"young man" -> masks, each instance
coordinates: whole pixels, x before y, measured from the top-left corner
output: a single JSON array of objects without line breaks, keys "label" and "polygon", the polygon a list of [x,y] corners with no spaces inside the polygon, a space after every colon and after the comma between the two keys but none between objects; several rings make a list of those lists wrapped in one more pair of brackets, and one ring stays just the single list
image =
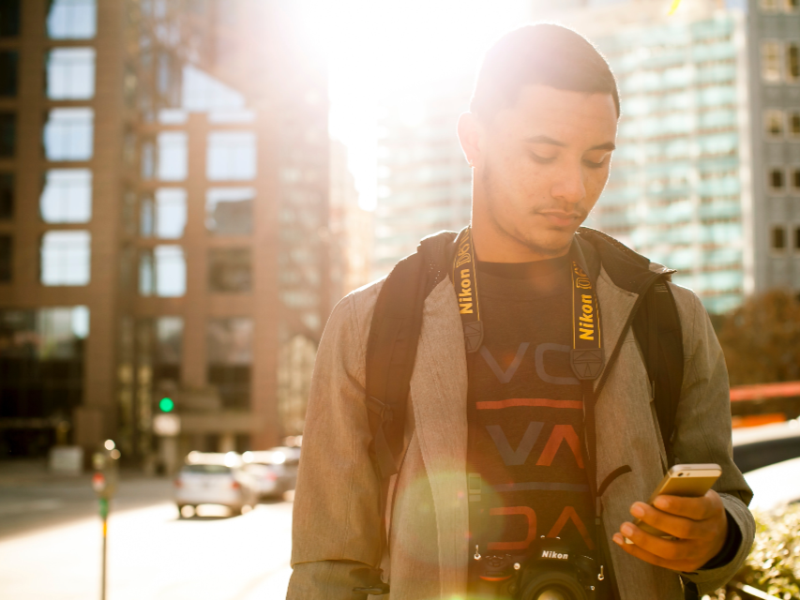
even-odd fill
[{"label": "young man", "polygon": [[[600,233],[579,228],[599,198],[608,177],[620,110],[615,80],[604,58],[584,39],[566,28],[543,24],[515,29],[489,50],[478,77],[470,109],[458,122],[458,136],[473,173],[472,227],[447,238],[446,273],[426,297],[405,423],[404,456],[390,486],[385,521],[381,515],[382,481],[375,464],[365,387],[366,353],[371,321],[383,280],[350,294],[334,309],[321,343],[312,384],[294,515],[293,572],[288,597],[296,600],[365,598],[381,567],[392,598],[428,600],[510,595],[484,565],[507,558],[527,570],[548,546],[559,556],[591,556],[584,592],[621,600],[676,599],[712,591],[728,581],[743,562],[754,536],[754,522],[746,506],[752,495],[731,457],[728,381],[723,355],[704,309],[693,292],[665,282],[670,273]],[[630,325],[654,279],[672,295],[679,319],[684,366],[672,438],[662,442],[645,352]],[[718,463],[723,472],[713,489],[701,498],[660,497],[653,507],[645,503],[670,463]],[[675,537],[671,540],[647,533],[633,523],[637,518]],[[388,528],[388,549],[382,542]]]}]

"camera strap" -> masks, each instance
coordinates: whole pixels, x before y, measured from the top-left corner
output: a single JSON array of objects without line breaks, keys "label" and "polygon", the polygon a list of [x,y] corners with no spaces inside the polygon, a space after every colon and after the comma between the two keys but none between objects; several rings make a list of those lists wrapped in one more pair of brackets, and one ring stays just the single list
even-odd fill
[{"label": "camera strap", "polygon": [[[605,585],[605,558],[602,519],[602,507],[597,486],[596,451],[597,446],[595,412],[596,395],[593,382],[602,374],[605,362],[598,298],[594,286],[576,252],[570,252],[572,300],[572,347],[570,353],[571,368],[581,385],[584,411],[585,440],[588,453],[587,462],[587,477],[590,491],[595,510],[595,537],[597,544],[597,556],[600,567],[598,578],[600,590],[609,586]],[[466,352],[470,354],[479,351],[483,341],[484,330],[480,315],[477,269],[477,260],[470,226],[460,233],[456,243],[456,253],[453,259],[452,278],[456,293],[464,334]]]}]

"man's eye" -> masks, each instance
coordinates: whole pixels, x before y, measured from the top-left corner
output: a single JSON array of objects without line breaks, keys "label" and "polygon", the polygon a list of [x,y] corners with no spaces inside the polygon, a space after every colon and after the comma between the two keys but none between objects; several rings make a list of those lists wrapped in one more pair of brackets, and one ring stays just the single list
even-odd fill
[{"label": "man's eye", "polygon": [[538,155],[535,153],[531,153],[531,157],[532,157],[534,161],[540,164],[545,164],[552,163],[555,159],[555,157],[545,157]]},{"label": "man's eye", "polygon": [[605,159],[599,162],[595,162],[586,160],[585,159],[584,164],[590,168],[597,169],[601,168],[602,167],[606,164],[606,160]]}]

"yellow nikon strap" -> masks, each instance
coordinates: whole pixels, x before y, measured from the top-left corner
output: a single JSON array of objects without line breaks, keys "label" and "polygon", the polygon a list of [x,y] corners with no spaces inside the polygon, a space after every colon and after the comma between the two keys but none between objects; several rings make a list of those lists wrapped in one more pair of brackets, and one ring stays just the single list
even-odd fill
[{"label": "yellow nikon strap", "polygon": [[[598,300],[591,281],[574,258],[571,263],[573,312],[573,341],[571,353],[571,366],[578,380],[595,380],[604,368],[604,357]],[[453,260],[452,279],[455,288],[464,334],[467,353],[474,353],[481,347],[484,333],[480,315],[476,260],[470,227],[466,227],[460,234],[456,242],[456,253]]]},{"label": "yellow nikon strap", "polygon": [[590,279],[573,258],[571,267],[572,285],[573,320],[573,341],[571,353],[571,366],[578,380],[594,380],[600,375],[604,366],[604,356],[598,300]]},{"label": "yellow nikon strap", "polygon": [[483,325],[480,319],[479,303],[477,289],[477,280],[476,259],[472,242],[471,227],[467,227],[461,233],[456,242],[457,249],[453,264],[452,280],[456,290],[457,299],[462,322],[467,353],[473,353],[479,350],[483,341]]}]

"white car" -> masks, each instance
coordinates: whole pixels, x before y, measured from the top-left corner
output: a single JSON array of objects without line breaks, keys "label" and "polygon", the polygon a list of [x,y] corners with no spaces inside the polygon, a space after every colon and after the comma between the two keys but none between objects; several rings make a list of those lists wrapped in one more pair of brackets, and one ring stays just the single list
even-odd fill
[{"label": "white car", "polygon": [[299,460],[300,448],[292,447],[277,447],[267,451],[245,452],[242,457],[245,463],[244,469],[255,478],[260,497],[267,498],[280,497],[284,492],[295,489]]},{"label": "white car", "polygon": [[190,506],[195,512],[198,505],[219,505],[227,507],[233,514],[237,515],[256,506],[258,499],[258,492],[253,477],[241,469],[241,459],[235,454],[190,453],[187,462],[175,479],[175,501],[181,516],[186,515],[185,508]]}]

